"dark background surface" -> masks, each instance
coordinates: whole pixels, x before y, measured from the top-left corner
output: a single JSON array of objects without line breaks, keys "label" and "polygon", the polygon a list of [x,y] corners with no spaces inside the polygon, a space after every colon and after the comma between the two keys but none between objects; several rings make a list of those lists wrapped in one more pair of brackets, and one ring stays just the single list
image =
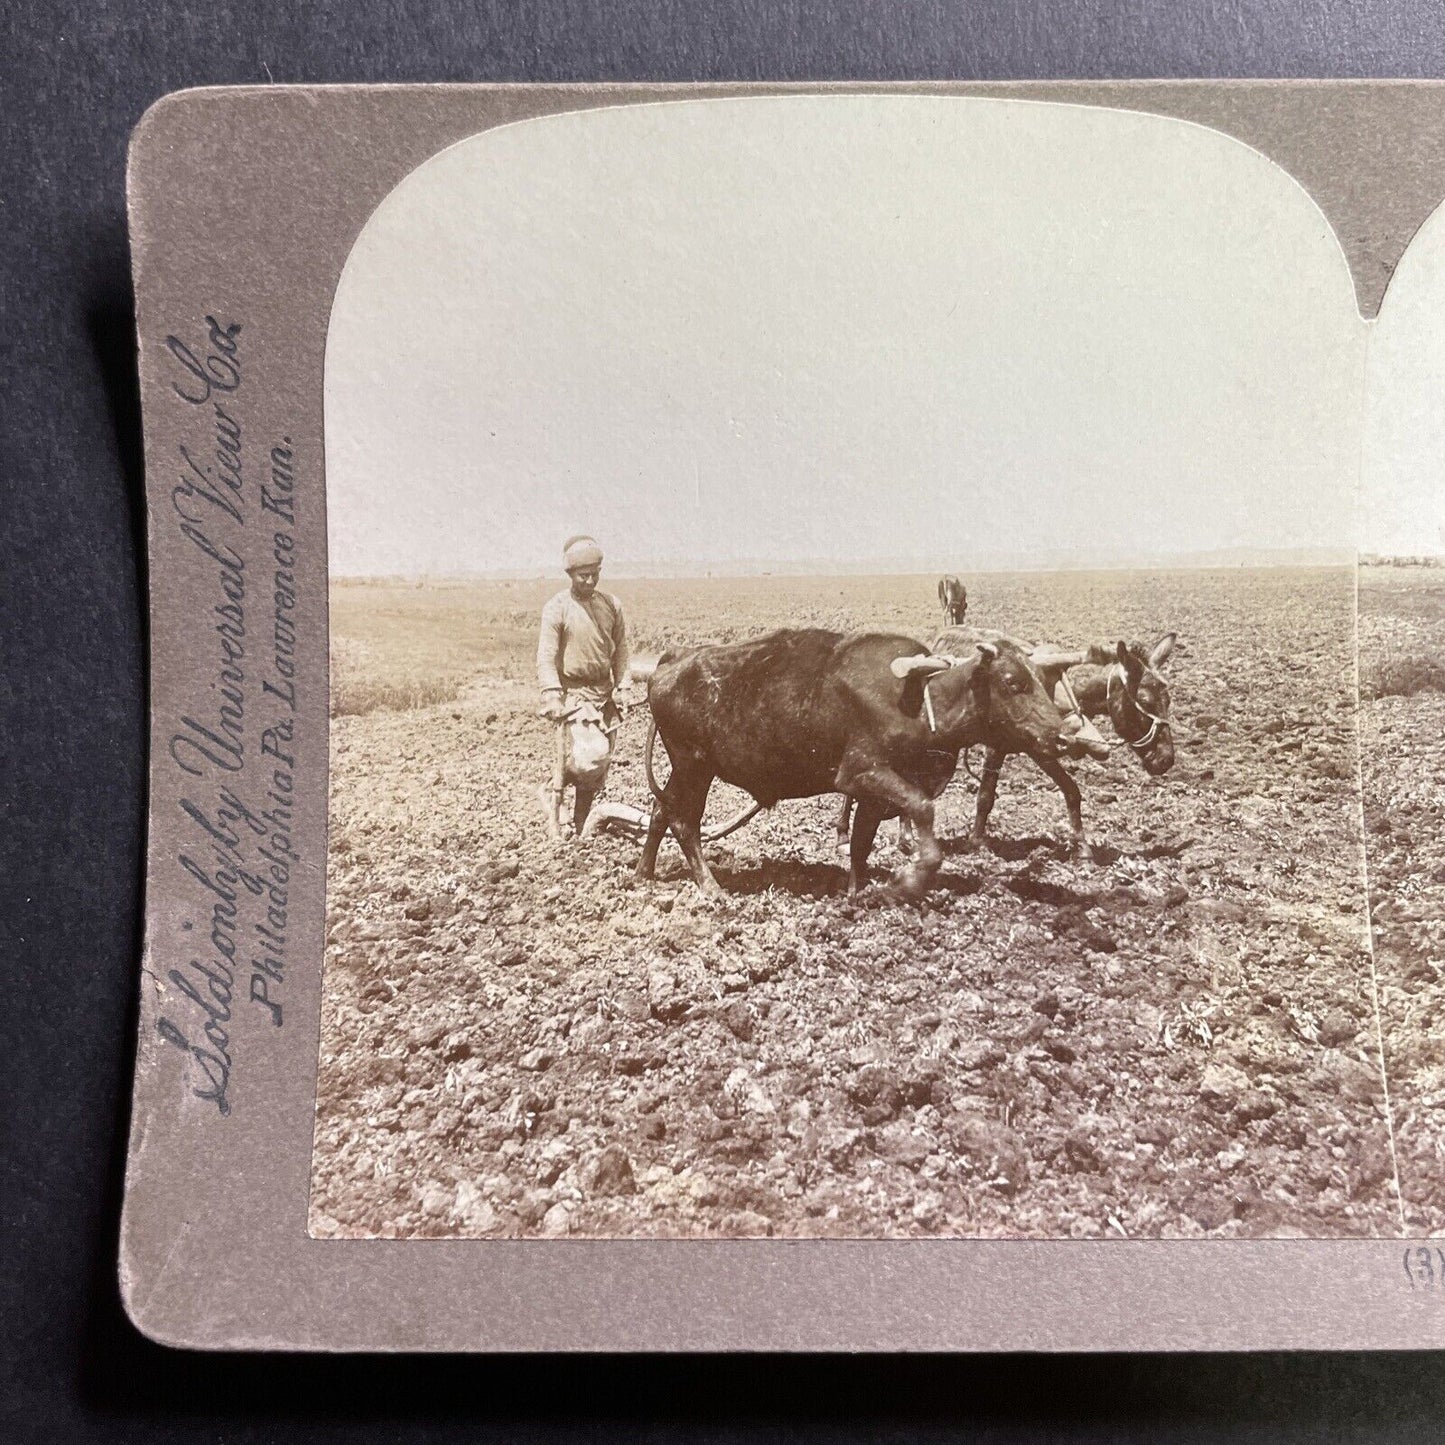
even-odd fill
[{"label": "dark background surface", "polygon": [[1445,75],[1445,21],[1433,0],[1260,3],[1064,0],[1036,4],[929,0],[711,4],[664,0],[508,5],[492,0],[57,5],[48,11],[11,0],[0,11],[0,664],[0,1293],[0,1436],[8,1440],[652,1439],[1421,1440],[1445,1439],[1445,1361],[1434,1355],[976,1359],[344,1359],[182,1355],[146,1343],[119,1308],[114,1267],[133,1041],[144,833],[144,573],[140,446],[124,206],[126,135],[152,99],[181,86],[216,83],[413,81]]}]

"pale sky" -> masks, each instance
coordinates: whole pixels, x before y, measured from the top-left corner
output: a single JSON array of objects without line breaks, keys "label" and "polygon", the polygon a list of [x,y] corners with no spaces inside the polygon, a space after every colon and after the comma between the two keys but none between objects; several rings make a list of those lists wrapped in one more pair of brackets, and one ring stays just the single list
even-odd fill
[{"label": "pale sky", "polygon": [[1366,552],[1402,555],[1445,554],[1445,211],[1436,211],[1413,239],[1391,279],[1369,343],[1367,416],[1361,485],[1361,549]]},{"label": "pale sky", "polygon": [[[355,245],[335,297],[326,361],[327,487],[332,572],[340,576],[555,570],[564,537],[587,530],[604,542],[609,568],[894,561],[1066,555],[1075,566],[1226,548],[1351,548],[1361,445],[1365,336],[1346,262],[1322,214],[1289,176],[1244,145],[1183,121],[1089,108],[977,98],[834,96],[705,101],[616,108],[527,122],[462,141],[419,167],[380,205]],[[1432,281],[1445,294],[1445,247]],[[1445,377],[1445,343],[1430,354]]]}]

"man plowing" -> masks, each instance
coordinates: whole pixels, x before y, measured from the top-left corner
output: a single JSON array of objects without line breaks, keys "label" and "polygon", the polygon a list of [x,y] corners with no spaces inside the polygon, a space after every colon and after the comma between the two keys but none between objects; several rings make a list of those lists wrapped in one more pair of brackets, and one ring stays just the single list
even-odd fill
[{"label": "man plowing", "polygon": [[625,621],[620,600],[598,589],[603,553],[594,538],[576,535],[565,543],[563,559],[570,586],[550,599],[543,609],[537,657],[537,674],[542,696],[541,714],[558,725],[552,780],[538,790],[552,836],[561,838],[564,790],[574,787],[573,830],[580,837],[596,796],[606,780],[621,715],[613,693],[626,681],[629,659]]}]

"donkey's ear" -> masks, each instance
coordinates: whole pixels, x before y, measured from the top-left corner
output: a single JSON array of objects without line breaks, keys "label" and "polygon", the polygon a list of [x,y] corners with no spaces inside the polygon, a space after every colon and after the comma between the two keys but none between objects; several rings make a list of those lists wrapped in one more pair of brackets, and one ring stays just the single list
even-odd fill
[{"label": "donkey's ear", "polygon": [[1116,657],[1126,676],[1131,681],[1137,682],[1142,673],[1141,663],[1133,655],[1124,641],[1120,640],[1116,645]]},{"label": "donkey's ear", "polygon": [[1149,663],[1151,667],[1158,668],[1167,663],[1174,650],[1177,639],[1177,632],[1169,632],[1158,640],[1149,654]]}]

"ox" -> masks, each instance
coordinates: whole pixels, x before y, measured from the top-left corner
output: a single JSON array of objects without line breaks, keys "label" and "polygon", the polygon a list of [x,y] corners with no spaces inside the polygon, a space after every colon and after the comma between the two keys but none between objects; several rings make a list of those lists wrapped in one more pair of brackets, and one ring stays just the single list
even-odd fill
[{"label": "ox", "polygon": [[[652,878],[664,830],[672,829],[698,885],[706,892],[720,891],[702,855],[700,833],[709,788],[717,777],[744,790],[762,807],[783,799],[841,792],[858,803],[850,847],[849,890],[856,891],[867,879],[867,862],[878,827],[885,817],[902,816],[914,827],[919,843],[912,859],[894,881],[907,896],[919,897],[928,890],[943,860],[934,832],[933,798],[953,775],[961,748],[979,743],[1054,757],[1062,748],[1061,717],[1038,677],[1011,649],[990,643],[971,645],[965,656],[929,653],[920,643],[900,635],[844,634],[823,629],[781,630],[747,642],[665,653],[651,677],[648,689],[655,730],[649,741],[649,780],[656,800],[636,875]],[[665,787],[658,788],[650,767],[652,744],[660,736],[668,753],[673,771]]]},{"label": "ox", "polygon": [[938,594],[943,616],[943,624],[945,628],[959,626],[963,624],[968,609],[967,590],[961,579],[953,575],[947,575],[939,579]]},{"label": "ox", "polygon": [[[1118,641],[1112,656],[1106,648],[1091,647],[1086,654],[1061,654],[1051,662],[1034,654],[1042,680],[1061,707],[1071,708],[1087,720],[1108,716],[1116,734],[1132,749],[1149,776],[1163,776],[1174,764],[1169,687],[1160,672],[1174,650],[1178,634],[1171,632],[1159,639],[1151,649]],[[1092,853],[1084,834],[1080,787],[1054,756],[1035,755],[1029,750],[989,744],[986,751],[970,842],[975,848],[984,842],[1003,764],[1012,752],[1024,752],[1055,783],[1066,801],[1072,837],[1072,853],[1087,861]],[[976,645],[983,640],[997,640],[998,634],[981,630],[950,629],[935,644],[940,649]]]},{"label": "ox", "polygon": [[[1061,712],[1062,753],[1073,759],[1085,757],[1108,758],[1110,748],[1062,682],[1069,668],[1108,656],[1097,648],[1069,652],[1049,645],[1034,647],[992,629],[956,628],[946,630],[933,645],[932,652],[949,655],[952,650],[988,646],[1008,650],[1032,670]],[[849,845],[853,806],[852,798],[844,797],[837,822],[838,847]],[[1054,753],[1037,761],[1063,787],[1075,787]],[[898,845],[901,851],[912,851],[912,838],[906,818],[899,818]],[[944,779],[933,796],[935,803],[945,790],[950,779]],[[1013,751],[1029,752],[1027,748],[1004,747],[1001,757]]]}]

